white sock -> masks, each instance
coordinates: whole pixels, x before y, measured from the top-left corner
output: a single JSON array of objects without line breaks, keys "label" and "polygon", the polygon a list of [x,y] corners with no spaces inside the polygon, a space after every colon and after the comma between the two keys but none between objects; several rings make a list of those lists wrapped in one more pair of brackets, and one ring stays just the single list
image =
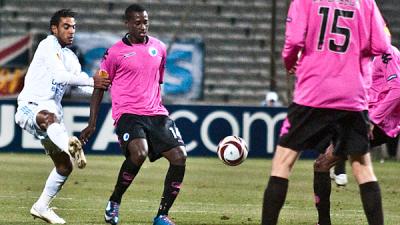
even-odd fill
[{"label": "white sock", "polygon": [[57,173],[56,168],[54,168],[49,175],[42,193],[41,195],[35,204],[40,209],[47,209],[52,200],[54,199],[57,194],[61,189],[66,180],[67,180],[68,176],[63,176]]},{"label": "white sock", "polygon": [[69,141],[69,137],[67,132],[64,127],[63,127],[58,123],[53,123],[47,128],[47,132],[48,136],[53,143],[59,148],[63,151],[68,152]]}]

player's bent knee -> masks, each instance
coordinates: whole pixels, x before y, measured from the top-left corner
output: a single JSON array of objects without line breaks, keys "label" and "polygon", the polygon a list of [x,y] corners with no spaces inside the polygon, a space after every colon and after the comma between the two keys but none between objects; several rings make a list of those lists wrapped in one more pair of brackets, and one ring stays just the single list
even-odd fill
[{"label": "player's bent knee", "polygon": [[47,119],[47,123],[50,124],[54,123],[58,121],[55,114],[53,113],[49,113]]},{"label": "player's bent knee", "polygon": [[134,163],[139,166],[143,164],[143,163],[146,159],[148,155],[148,152],[145,150],[137,150],[135,151],[131,151],[130,154],[130,158],[132,161]]},{"label": "player's bent knee", "polygon": [[185,165],[186,162],[187,154],[183,146],[178,146],[168,151],[163,154],[168,160],[171,164],[178,165]]},{"label": "player's bent knee", "polygon": [[361,164],[357,162],[353,162],[352,164],[352,168],[354,176],[358,184],[362,184],[368,182],[377,181],[377,178],[375,174],[373,169],[372,164]]},{"label": "player's bent knee", "polygon": [[186,151],[182,150],[178,151],[177,150],[176,159],[176,163],[179,164],[184,164],[186,163],[187,155]]},{"label": "player's bent knee", "polygon": [[316,160],[315,159],[314,166],[314,171],[319,172],[329,172],[330,166],[331,168],[329,161],[323,153],[321,156],[320,154]]},{"label": "player's bent knee", "polygon": [[47,130],[48,127],[52,124],[58,122],[58,120],[55,114],[50,112],[46,110],[42,111],[41,111],[37,114],[36,121],[37,119],[37,123],[42,130]]}]

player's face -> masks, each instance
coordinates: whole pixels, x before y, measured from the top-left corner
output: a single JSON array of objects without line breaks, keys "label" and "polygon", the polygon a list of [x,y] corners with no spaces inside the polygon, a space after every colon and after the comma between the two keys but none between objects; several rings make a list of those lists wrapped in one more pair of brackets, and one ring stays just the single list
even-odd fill
[{"label": "player's face", "polygon": [[141,12],[131,12],[129,16],[129,18],[126,22],[126,25],[128,29],[130,36],[130,41],[133,43],[143,43],[145,40],[145,36],[146,38],[149,26],[148,13],[145,11]]},{"label": "player's face", "polygon": [[75,32],[75,19],[71,17],[61,17],[58,26],[52,26],[52,31],[53,33],[57,38],[61,46],[71,45],[73,41]]}]

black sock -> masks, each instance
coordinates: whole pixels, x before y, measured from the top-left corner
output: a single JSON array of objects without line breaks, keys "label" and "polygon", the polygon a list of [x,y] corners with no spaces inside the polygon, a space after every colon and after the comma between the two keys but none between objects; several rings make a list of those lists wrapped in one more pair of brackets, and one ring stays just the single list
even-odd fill
[{"label": "black sock", "polygon": [[330,214],[330,204],[331,186],[331,182],[329,172],[314,172],[314,184],[315,206],[316,206],[318,213],[318,224],[321,225],[331,225]]},{"label": "black sock", "polygon": [[113,192],[109,200],[112,201],[116,202],[120,204],[123,195],[132,182],[135,177],[139,171],[140,167],[134,164],[130,159],[126,159],[121,166],[118,177],[118,179]]},{"label": "black sock", "polygon": [[159,208],[157,215],[157,216],[162,215],[168,215],[169,210],[174,202],[180,190],[182,181],[183,181],[184,176],[185,172],[185,166],[178,165],[174,165],[170,164],[165,180],[164,185],[164,189]]},{"label": "black sock", "polygon": [[335,175],[344,174],[346,174],[346,167],[345,169],[346,164],[346,160],[341,159],[341,160],[338,161],[334,168],[334,171]]},{"label": "black sock", "polygon": [[380,187],[378,182],[368,182],[363,184],[359,185],[360,189],[361,201],[362,199],[363,206],[368,222],[369,225],[383,225],[384,223],[382,204]]},{"label": "black sock", "polygon": [[287,191],[288,187],[288,179],[279,177],[271,176],[264,194],[262,214],[262,225],[276,225],[280,211],[285,201]]}]

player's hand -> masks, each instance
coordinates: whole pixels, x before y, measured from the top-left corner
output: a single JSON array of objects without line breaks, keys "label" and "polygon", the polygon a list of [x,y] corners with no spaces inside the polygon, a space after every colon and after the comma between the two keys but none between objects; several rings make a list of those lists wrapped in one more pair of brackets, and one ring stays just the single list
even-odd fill
[{"label": "player's hand", "polygon": [[88,141],[91,136],[92,136],[96,129],[96,127],[92,126],[87,126],[86,128],[82,130],[80,135],[79,138],[82,144],[85,145]]},{"label": "player's hand", "polygon": [[290,75],[294,75],[296,73],[297,67],[297,62],[296,65],[292,67],[292,68],[287,71],[288,74]]},{"label": "player's hand", "polygon": [[94,88],[100,89],[107,90],[111,82],[106,71],[102,70],[100,70],[93,76],[94,82]]}]

